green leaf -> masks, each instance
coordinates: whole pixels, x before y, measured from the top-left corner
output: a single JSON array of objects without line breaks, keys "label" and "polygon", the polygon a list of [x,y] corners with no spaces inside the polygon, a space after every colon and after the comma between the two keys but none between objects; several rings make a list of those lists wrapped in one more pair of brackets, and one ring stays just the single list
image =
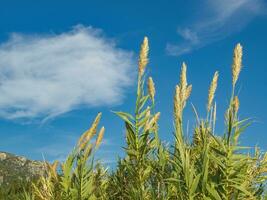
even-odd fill
[{"label": "green leaf", "polygon": [[201,175],[202,174],[198,174],[194,179],[193,183],[190,189],[190,193],[193,194],[194,194],[197,188]]},{"label": "green leaf", "polygon": [[212,187],[209,185],[207,185],[207,189],[208,191],[211,195],[213,197],[217,200],[222,200],[219,194],[214,187],[213,185]]},{"label": "green leaf", "polygon": [[240,185],[235,184],[230,186],[233,187],[244,193],[249,196],[252,196],[252,194],[242,186]]},{"label": "green leaf", "polygon": [[134,120],[133,116],[128,113],[122,112],[112,112],[115,113],[117,115],[126,122],[133,126],[133,125],[131,121],[132,120]]}]

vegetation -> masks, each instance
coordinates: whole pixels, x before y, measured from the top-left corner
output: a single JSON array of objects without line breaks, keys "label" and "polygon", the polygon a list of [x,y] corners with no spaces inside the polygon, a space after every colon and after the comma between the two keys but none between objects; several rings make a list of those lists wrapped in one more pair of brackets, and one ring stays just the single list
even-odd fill
[{"label": "vegetation", "polygon": [[[183,112],[192,90],[192,85],[188,85],[186,74],[186,64],[182,63],[180,82],[175,88],[173,117],[174,131],[172,146],[168,146],[159,139],[158,121],[161,113],[155,111],[155,87],[152,77],[146,78],[146,69],[148,62],[148,39],[145,38],[141,47],[139,61],[136,102],[134,113],[115,112],[125,123],[126,136],[125,157],[118,160],[117,167],[110,173],[98,163],[94,162],[93,157],[102,140],[104,132],[104,126],[98,131],[101,115],[98,114],[91,126],[80,138],[76,146],[63,163],[56,162],[52,164],[47,163],[46,177],[45,175],[18,194],[12,193],[12,199],[39,200],[92,200],[96,199],[103,200],[150,200],[154,199],[185,200],[198,200],[263,199],[267,199],[266,189],[267,179],[267,153],[263,153],[257,148],[250,148],[239,145],[239,137],[251,123],[250,119],[239,119],[238,115],[239,107],[239,101],[235,91],[236,85],[242,66],[242,48],[240,44],[235,47],[232,68],[232,94],[228,108],[225,113],[225,130],[223,134],[215,134],[216,114],[216,105],[214,99],[219,73],[215,72],[208,92],[207,109],[206,116],[200,117],[193,105],[196,121],[191,139],[185,136]],[[92,140],[95,136],[97,140]]]}]

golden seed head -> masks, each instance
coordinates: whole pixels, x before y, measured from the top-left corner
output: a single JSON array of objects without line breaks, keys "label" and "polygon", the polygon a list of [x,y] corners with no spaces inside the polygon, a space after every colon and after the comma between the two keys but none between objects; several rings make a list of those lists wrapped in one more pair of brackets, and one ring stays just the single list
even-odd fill
[{"label": "golden seed head", "polygon": [[148,42],[148,38],[146,37],[144,37],[143,43],[142,43],[139,56],[139,75],[142,76],[144,74],[145,68],[148,63],[148,53],[149,49]]},{"label": "golden seed head", "polygon": [[93,131],[92,133],[91,128],[86,131],[85,132],[81,137],[79,140],[78,145],[80,149],[83,149],[84,145],[85,147],[88,141],[89,142],[93,136]]},{"label": "golden seed head", "polygon": [[154,118],[154,122],[157,122],[158,121],[160,116],[160,112],[159,112],[155,114]]},{"label": "golden seed head", "polygon": [[239,42],[235,47],[234,52],[233,58],[232,71],[232,76],[233,86],[235,85],[238,79],[242,66],[242,47]]},{"label": "golden seed head", "polygon": [[180,86],[178,85],[176,85],[175,89],[175,93],[174,98],[175,106],[177,103],[177,105],[181,103],[181,101],[180,97],[181,95],[180,96],[181,91]]},{"label": "golden seed head", "polygon": [[181,96],[180,93],[180,86],[178,85],[177,84],[175,88],[174,103],[174,117],[176,121],[181,119],[181,102],[182,104],[180,97]]},{"label": "golden seed head", "polygon": [[91,127],[92,128],[90,128],[93,133],[94,136],[96,134],[96,130],[102,115],[102,113],[98,113],[98,114],[95,119]]},{"label": "golden seed head", "polygon": [[95,119],[92,125],[89,129],[90,130],[85,131],[85,132],[80,138],[78,142],[78,144],[79,146],[84,143],[87,143],[96,133],[97,127],[100,121],[102,113],[98,113],[98,114]]},{"label": "golden seed head", "polygon": [[233,100],[233,109],[235,113],[237,113],[239,109],[239,100],[237,96],[235,96]]},{"label": "golden seed head", "polygon": [[219,75],[217,71],[216,71],[214,75],[211,83],[210,86],[208,95],[208,99],[207,110],[209,112],[211,108],[215,93],[217,86],[218,77]]},{"label": "golden seed head", "polygon": [[106,128],[102,127],[99,132],[96,142],[96,147],[98,147],[102,141],[104,135],[105,129]]},{"label": "golden seed head", "polygon": [[144,129],[146,129],[149,124],[151,116],[151,113],[149,105],[146,110],[145,116],[144,119],[145,117],[145,122]]},{"label": "golden seed head", "polygon": [[154,102],[155,92],[155,87],[152,77],[149,77],[148,80],[148,92],[150,97],[152,101],[153,102]]},{"label": "golden seed head", "polygon": [[87,158],[90,156],[93,148],[92,144],[89,144],[86,148],[84,152],[84,157]]},{"label": "golden seed head", "polygon": [[182,101],[184,101],[186,96],[187,80],[186,73],[187,67],[185,63],[183,61],[182,65],[180,77],[180,91],[181,89],[180,96]]},{"label": "golden seed head", "polygon": [[182,113],[184,108],[186,104],[186,101],[189,97],[192,91],[192,85],[189,85],[188,87],[186,74],[187,68],[186,64],[183,62],[182,64],[180,76],[180,84],[176,86],[175,90],[174,103],[174,118],[176,123],[181,122],[182,118]]},{"label": "golden seed head", "polygon": [[144,129],[146,131],[151,129],[158,121],[160,116],[160,112],[159,112],[157,113],[156,113],[150,121],[151,122],[147,123]]},{"label": "golden seed head", "polygon": [[81,151],[85,149],[88,143],[88,142],[84,140],[79,144],[78,148],[80,152]]},{"label": "golden seed head", "polygon": [[56,171],[56,170],[59,164],[59,161],[58,160],[54,161],[54,162],[51,167],[52,167],[52,169],[55,173]]},{"label": "golden seed head", "polygon": [[159,112],[155,114],[153,118],[152,118],[150,123],[151,125],[151,126],[157,123],[159,119],[160,115],[160,112]]},{"label": "golden seed head", "polygon": [[151,112],[150,113],[150,108],[149,105],[145,115],[145,118],[150,118]]},{"label": "golden seed head", "polygon": [[55,161],[54,162],[52,165],[49,165],[50,172],[53,177],[56,178],[57,178],[57,170],[59,163],[59,161],[57,160]]},{"label": "golden seed head", "polygon": [[192,85],[191,84],[187,87],[186,92],[185,99],[186,101],[189,97],[192,91]]}]

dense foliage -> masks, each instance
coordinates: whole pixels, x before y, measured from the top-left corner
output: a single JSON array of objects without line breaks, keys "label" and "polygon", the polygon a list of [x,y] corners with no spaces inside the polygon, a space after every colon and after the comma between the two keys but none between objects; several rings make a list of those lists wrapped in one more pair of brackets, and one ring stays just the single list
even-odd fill
[{"label": "dense foliage", "polygon": [[[218,71],[214,75],[208,92],[207,111],[206,116],[200,117],[193,105],[192,109],[196,117],[196,121],[191,138],[186,137],[184,126],[183,111],[192,90],[192,85],[188,85],[186,74],[186,65],[182,63],[180,82],[175,88],[173,117],[174,135],[172,145],[167,145],[160,140],[159,136],[158,121],[161,113],[155,111],[155,87],[152,77],[146,78],[146,69],[148,62],[148,41],[146,37],[141,47],[139,61],[137,88],[137,96],[134,114],[119,112],[115,112],[125,123],[126,136],[125,157],[118,160],[117,166],[112,172],[108,172],[105,168],[93,160],[95,152],[101,143],[104,132],[104,126],[98,131],[101,115],[98,114],[91,126],[80,138],[76,146],[63,163],[56,162],[52,164],[47,163],[47,173],[36,182],[18,192],[14,191],[2,198],[7,199],[44,200],[92,200],[96,199],[103,200],[149,200],[158,199],[183,200],[204,199],[208,200],[251,199],[266,199],[267,169],[267,153],[260,152],[258,148],[250,148],[239,145],[239,136],[252,121],[249,119],[240,120],[238,116],[239,102],[235,89],[242,66],[242,48],[239,43],[235,48],[232,69],[232,95],[229,101],[229,106],[225,113],[225,131],[221,134],[215,134],[216,114],[216,105],[214,99],[218,78]],[[97,140],[92,140],[95,136]]]}]

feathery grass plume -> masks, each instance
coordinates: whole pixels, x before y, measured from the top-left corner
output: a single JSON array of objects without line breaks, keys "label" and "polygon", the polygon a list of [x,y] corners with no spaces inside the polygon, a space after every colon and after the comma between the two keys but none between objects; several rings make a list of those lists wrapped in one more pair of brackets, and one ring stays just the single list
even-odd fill
[{"label": "feathery grass plume", "polygon": [[148,105],[147,110],[145,114],[145,118],[150,118],[151,113],[150,109],[150,105],[149,107]]},{"label": "feathery grass plume", "polygon": [[154,125],[155,124],[156,124],[159,119],[160,115],[160,112],[156,113],[152,119],[145,125],[144,130],[145,131],[147,131],[151,129]]},{"label": "feathery grass plume", "polygon": [[89,129],[90,130],[85,131],[85,132],[80,138],[78,142],[78,146],[85,145],[82,143],[86,143],[96,134],[96,130],[98,125],[101,118],[102,113],[98,113],[98,114],[95,119],[92,125]]},{"label": "feathery grass plume", "polygon": [[185,63],[183,61],[182,65],[180,77],[180,98],[183,103],[186,99],[187,87],[187,80],[186,73],[187,67]]},{"label": "feathery grass plume", "polygon": [[78,145],[78,150],[81,151],[83,151],[86,147],[88,145],[88,141],[84,140]]},{"label": "feathery grass plume", "polygon": [[187,100],[191,94],[192,90],[192,85],[191,84],[187,87],[186,91],[185,100]]},{"label": "feathery grass plume", "polygon": [[235,96],[233,100],[233,109],[235,113],[237,113],[239,109],[239,100],[237,96]]},{"label": "feathery grass plume", "polygon": [[235,47],[234,52],[233,58],[232,71],[232,81],[233,87],[234,87],[238,79],[242,66],[242,47],[239,42]]},{"label": "feathery grass plume", "polygon": [[178,85],[177,84],[175,88],[174,103],[174,116],[175,122],[179,122],[181,119],[181,114],[182,110],[181,105],[180,90],[180,86]]},{"label": "feathery grass plume", "polygon": [[147,111],[146,111],[144,119],[146,119],[144,127],[147,127],[149,123],[150,117],[151,119],[151,113],[150,108],[148,105]]},{"label": "feathery grass plume", "polygon": [[106,128],[102,127],[99,132],[96,142],[96,148],[98,148],[102,140],[104,135],[105,129]]},{"label": "feathery grass plume", "polygon": [[93,149],[93,145],[91,144],[90,144],[85,148],[84,153],[85,154],[83,154],[85,159],[87,160],[89,156],[90,156]]},{"label": "feathery grass plume", "polygon": [[142,43],[139,56],[139,75],[142,76],[145,70],[145,68],[148,62],[148,53],[149,49],[148,42],[148,38],[146,37],[144,37],[143,43]]},{"label": "feathery grass plume", "polygon": [[52,168],[55,172],[59,164],[59,161],[57,160],[53,162],[52,167]]},{"label": "feathery grass plume", "polygon": [[155,87],[152,77],[149,77],[148,80],[147,85],[148,83],[148,92],[150,97],[152,101],[152,103],[154,103],[155,91]]},{"label": "feathery grass plume", "polygon": [[59,162],[57,159],[56,162],[55,160],[51,166],[51,169],[54,176],[58,175],[57,174],[57,170],[59,163]]},{"label": "feathery grass plume", "polygon": [[49,162],[45,162],[45,164],[48,175],[50,175],[54,178],[57,178],[57,168],[59,164],[59,161],[55,160],[57,161],[54,161],[51,165]]},{"label": "feathery grass plume", "polygon": [[219,77],[218,71],[216,71],[213,77],[212,81],[210,85],[208,96],[208,98],[207,111],[209,112],[211,108],[215,93],[217,87],[218,75]]},{"label": "feathery grass plume", "polygon": [[[98,113],[98,114],[95,119],[90,129],[90,132],[91,130],[93,137],[96,133],[97,127],[101,118],[102,114],[103,113]],[[90,139],[90,135],[86,135],[85,139],[86,138],[87,140],[88,136]]]},{"label": "feathery grass plume", "polygon": [[186,64],[183,62],[182,64],[180,76],[180,83],[178,86],[177,84],[175,89],[174,104],[174,117],[176,122],[181,122],[182,117],[182,113],[184,108],[186,104],[186,101],[189,97],[191,93],[192,89],[192,85],[189,85],[188,87],[186,74],[187,68]]}]

